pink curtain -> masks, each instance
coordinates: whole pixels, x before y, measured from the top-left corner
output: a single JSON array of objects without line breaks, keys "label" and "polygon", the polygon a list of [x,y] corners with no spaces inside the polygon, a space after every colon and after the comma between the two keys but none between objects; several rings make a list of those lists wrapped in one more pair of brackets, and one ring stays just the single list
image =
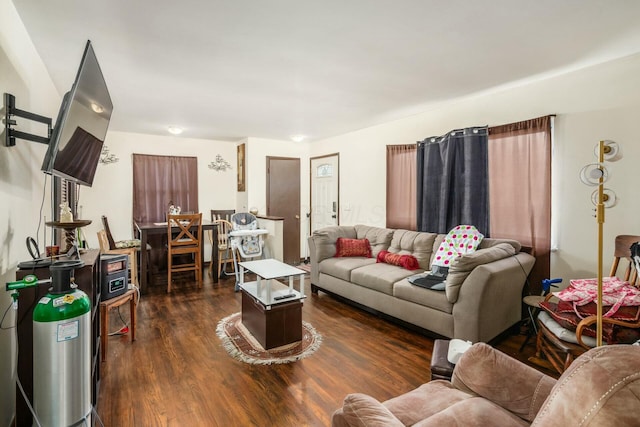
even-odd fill
[{"label": "pink curtain", "polygon": [[417,187],[416,168],[417,144],[407,144],[405,145],[387,145],[387,156],[386,223],[387,228],[396,228],[412,230],[417,230],[417,222],[416,217],[417,213],[416,202]]},{"label": "pink curtain", "polygon": [[489,152],[490,222],[491,237],[517,239],[523,246],[531,248],[531,252],[536,258],[536,263],[529,277],[531,293],[536,294],[540,292],[542,279],[550,277],[551,216],[551,116],[546,116],[530,120],[489,128]]}]

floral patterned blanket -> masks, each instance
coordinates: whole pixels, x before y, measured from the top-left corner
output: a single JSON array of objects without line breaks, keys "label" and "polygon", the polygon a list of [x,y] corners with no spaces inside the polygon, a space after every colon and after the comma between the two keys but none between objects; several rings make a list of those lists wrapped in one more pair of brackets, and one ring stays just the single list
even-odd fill
[{"label": "floral patterned blanket", "polygon": [[[604,277],[602,283],[602,298],[603,306],[610,306],[610,309],[602,316],[611,317],[621,306],[640,306],[640,290],[627,282],[615,277]],[[553,295],[566,302],[573,302],[574,306],[581,306],[591,302],[597,303],[597,279],[592,278],[590,279],[575,279],[570,281],[570,285],[563,290],[557,292],[553,292]]]}]

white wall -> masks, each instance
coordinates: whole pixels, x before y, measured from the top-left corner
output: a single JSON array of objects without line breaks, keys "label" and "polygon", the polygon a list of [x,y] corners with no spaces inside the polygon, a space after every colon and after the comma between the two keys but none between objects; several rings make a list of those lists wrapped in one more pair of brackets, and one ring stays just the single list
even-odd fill
[{"label": "white wall", "polygon": [[611,165],[612,178],[608,186],[618,193],[620,201],[615,208],[607,210],[605,228],[605,260],[608,267],[613,249],[613,240],[616,234],[640,234],[640,223],[636,217],[640,204],[632,183],[637,176],[638,136],[633,124],[640,115],[640,54],[534,83],[508,87],[444,104],[418,115],[316,142],[311,145],[311,157],[340,152],[341,195],[341,225],[361,223],[380,226],[385,226],[385,145],[410,143],[457,128],[476,125],[498,125],[556,113],[555,146],[553,176],[556,193],[552,212],[558,250],[552,257],[552,275],[564,278],[594,276],[597,268],[596,245],[596,225],[590,201],[591,188],[580,183],[578,176],[581,166],[594,160],[593,147],[601,139],[615,140],[622,145],[626,155],[620,162]]},{"label": "white wall", "polygon": [[[109,132],[105,141],[111,153],[119,157],[119,162],[110,164],[99,164],[92,188],[81,187],[79,201],[82,219],[92,220],[92,224],[82,229],[91,247],[98,247],[97,232],[102,229],[101,216],[106,214],[113,235],[116,240],[132,238],[133,233],[132,220],[133,209],[132,204],[132,154],[143,154],[185,156],[194,156],[198,158],[198,193],[199,207],[204,219],[210,219],[210,209],[233,209],[236,205],[236,144],[232,142],[192,139],[169,136],[159,136],[119,132]],[[232,165],[232,169],[223,172],[209,169],[208,165],[219,154]],[[207,259],[210,252],[210,245],[205,245]]]},{"label": "white wall", "polygon": [[[49,188],[44,189],[44,175],[39,171],[46,149],[45,145],[19,140],[15,147],[5,147],[3,138],[0,147],[0,264],[0,318],[11,303],[10,294],[4,290],[4,284],[15,279],[15,270],[18,263],[30,258],[25,245],[26,236],[36,236],[39,220],[39,212],[43,194],[50,194]],[[30,40],[12,3],[7,0],[0,0],[0,95],[6,92],[15,95],[17,108],[29,111],[55,119],[61,100]],[[16,360],[15,329],[4,329],[0,329],[0,426],[8,426],[14,415],[15,399],[15,364]],[[19,125],[18,129],[44,136],[47,128],[37,124],[33,126],[25,119],[17,119]],[[14,326],[16,321],[14,311],[10,310],[2,325],[3,328]],[[45,197],[43,213],[50,212],[48,197]],[[42,223],[40,230],[40,246],[43,250],[42,232],[45,227]]]}]

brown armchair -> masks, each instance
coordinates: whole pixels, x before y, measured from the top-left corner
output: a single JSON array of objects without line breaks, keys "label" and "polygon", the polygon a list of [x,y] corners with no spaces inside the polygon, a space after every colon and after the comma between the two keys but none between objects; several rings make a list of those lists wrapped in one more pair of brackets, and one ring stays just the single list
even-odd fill
[{"label": "brown armchair", "polygon": [[640,346],[616,345],[595,348],[580,356],[558,380],[552,378],[504,354],[484,343],[477,343],[464,353],[454,370],[451,382],[439,380],[429,382],[412,391],[382,403],[364,394],[350,394],[344,400],[344,405],[333,414],[332,427],[360,426],[529,426],[559,427],[574,426],[637,426],[640,403]]}]

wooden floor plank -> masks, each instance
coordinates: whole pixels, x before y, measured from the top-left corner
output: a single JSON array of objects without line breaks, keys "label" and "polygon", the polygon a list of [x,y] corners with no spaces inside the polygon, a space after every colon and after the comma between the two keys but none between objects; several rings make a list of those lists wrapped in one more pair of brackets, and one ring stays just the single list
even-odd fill
[{"label": "wooden floor plank", "polygon": [[[132,344],[128,335],[109,337],[107,360],[102,366],[98,413],[105,426],[329,426],[332,412],[341,405],[345,395],[354,392],[366,393],[382,401],[414,389],[430,379],[429,368],[434,339],[403,328],[339,301],[325,294],[311,294],[308,279],[305,291],[307,295],[303,308],[303,319],[313,325],[324,338],[319,350],[310,357],[291,364],[266,366],[250,365],[237,361],[228,356],[215,332],[218,320],[240,310],[240,294],[233,291],[234,283],[230,278],[214,285],[206,274],[204,284],[200,289],[188,282],[177,284],[169,296],[163,287],[151,288],[148,294],[143,295],[138,306],[136,341]],[[517,351],[525,336],[517,335],[500,342],[497,347],[524,362],[535,353],[531,343],[521,352]],[[109,330],[118,330],[122,324],[118,315],[112,315]],[[128,319],[127,310],[122,310],[122,318]]]}]

